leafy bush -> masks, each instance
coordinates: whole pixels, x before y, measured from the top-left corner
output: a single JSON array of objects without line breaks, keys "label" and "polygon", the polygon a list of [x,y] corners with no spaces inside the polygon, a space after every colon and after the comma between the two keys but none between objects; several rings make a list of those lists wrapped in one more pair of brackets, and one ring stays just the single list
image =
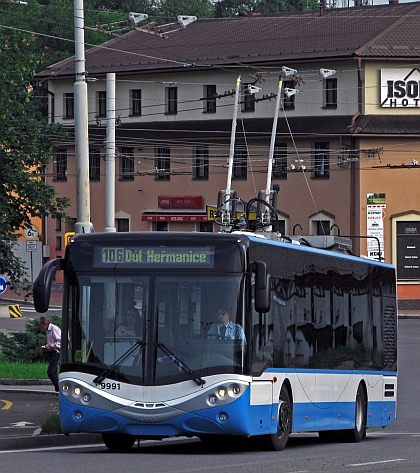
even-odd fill
[{"label": "leafy bush", "polygon": [[[39,328],[38,319],[28,320],[26,327],[26,331],[20,332],[13,332],[8,335],[0,332],[0,347],[7,360],[11,362],[32,363],[45,362],[45,356],[44,351],[41,347],[46,344],[46,333]],[[48,318],[55,325],[61,327],[61,317],[56,316],[52,316]]]},{"label": "leafy bush", "polygon": [[45,421],[41,426],[43,433],[51,435],[52,434],[61,434],[62,432],[60,422],[59,414],[57,413],[58,414],[54,414]]}]

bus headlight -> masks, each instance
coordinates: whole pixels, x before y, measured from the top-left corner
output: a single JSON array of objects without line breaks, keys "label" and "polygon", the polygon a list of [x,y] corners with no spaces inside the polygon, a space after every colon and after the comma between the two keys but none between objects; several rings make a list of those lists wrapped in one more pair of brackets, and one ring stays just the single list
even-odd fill
[{"label": "bus headlight", "polygon": [[80,396],[81,392],[81,388],[78,386],[74,388],[74,395],[76,396]]},{"label": "bus headlight", "polygon": [[218,397],[223,398],[227,396],[227,389],[224,387],[222,387],[218,389],[217,393]]}]

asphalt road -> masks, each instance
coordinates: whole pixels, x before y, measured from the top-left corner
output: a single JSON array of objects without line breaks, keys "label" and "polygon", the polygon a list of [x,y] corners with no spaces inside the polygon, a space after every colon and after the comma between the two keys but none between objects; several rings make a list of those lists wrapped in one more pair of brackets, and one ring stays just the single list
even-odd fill
[{"label": "asphalt road", "polygon": [[44,423],[54,414],[58,414],[58,395],[52,392],[50,393],[18,392],[5,390],[0,388],[0,438],[8,437],[31,436],[38,433]]}]

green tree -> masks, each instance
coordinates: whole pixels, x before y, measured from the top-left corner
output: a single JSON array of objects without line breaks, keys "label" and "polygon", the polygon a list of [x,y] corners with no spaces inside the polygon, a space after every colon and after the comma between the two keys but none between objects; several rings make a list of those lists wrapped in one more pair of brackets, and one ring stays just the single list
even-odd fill
[{"label": "green tree", "polygon": [[[37,60],[35,66],[35,72],[39,72],[49,66],[74,55],[75,50],[74,37],[74,0],[40,0],[26,3],[10,2],[0,3],[1,24],[17,31],[24,31],[32,33],[34,42],[32,48]],[[125,23],[127,27],[132,27],[129,18],[129,10],[123,7],[133,7],[136,12],[145,4],[150,4],[146,1],[138,2],[123,0],[122,4],[113,0],[103,2],[98,0],[84,0],[84,6],[85,36],[86,50],[92,45],[98,45],[109,39],[103,31],[113,31],[113,26],[106,27],[101,31],[100,25],[113,25],[121,21]],[[150,15],[155,10],[149,6],[148,11],[139,11]],[[119,12],[109,10],[116,7],[120,8]],[[99,25],[98,31],[93,30]]]},{"label": "green tree", "polygon": [[213,16],[214,8],[213,3],[209,0],[163,0],[161,3],[161,10],[164,17],[171,20],[175,19],[179,15],[184,15],[195,16],[200,19],[205,18],[209,18]]},{"label": "green tree", "polygon": [[31,218],[50,215],[56,218],[66,218],[65,209],[69,204],[68,198],[56,197],[54,188],[45,184],[43,177],[43,168],[52,151],[51,137],[55,133],[61,134],[60,128],[47,124],[40,113],[39,99],[33,93],[30,81],[39,60],[33,35],[2,28],[0,32],[0,202],[0,274],[6,275],[11,288],[27,287],[24,268],[21,260],[13,255],[13,247],[20,231],[32,225]]},{"label": "green tree", "polygon": [[[214,15],[216,18],[237,16],[242,11],[250,13],[258,13],[266,15],[304,10],[306,9],[307,0],[220,0],[216,5]],[[317,2],[317,0],[310,0],[308,1],[313,1]]]}]

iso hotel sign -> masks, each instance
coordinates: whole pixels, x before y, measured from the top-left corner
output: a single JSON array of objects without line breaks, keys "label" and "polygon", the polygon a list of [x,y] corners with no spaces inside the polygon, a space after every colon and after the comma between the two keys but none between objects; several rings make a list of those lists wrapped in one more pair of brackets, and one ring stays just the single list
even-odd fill
[{"label": "iso hotel sign", "polygon": [[420,108],[420,68],[386,68],[381,70],[381,107],[396,108]]}]

